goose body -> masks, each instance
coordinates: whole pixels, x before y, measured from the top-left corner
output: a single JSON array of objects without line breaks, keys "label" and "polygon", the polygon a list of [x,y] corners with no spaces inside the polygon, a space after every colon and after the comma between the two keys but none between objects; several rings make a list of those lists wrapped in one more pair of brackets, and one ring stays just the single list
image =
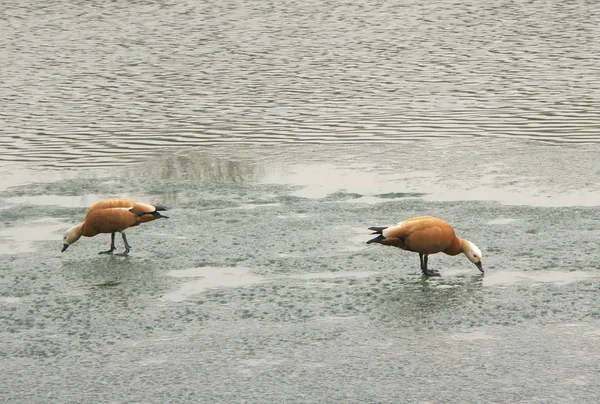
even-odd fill
[{"label": "goose body", "polygon": [[127,255],[131,248],[127,241],[124,231],[128,228],[160,218],[169,218],[166,216],[161,215],[159,211],[165,211],[166,208],[133,201],[125,198],[114,198],[101,201],[93,205],[88,209],[84,222],[72,227],[65,233],[62,253],[72,244],[78,240],[81,236],[92,237],[102,233],[111,233],[111,246],[109,250],[99,253],[111,253],[116,249],[114,241],[116,232],[121,233],[125,246],[125,251],[119,255]]},{"label": "goose body", "polygon": [[462,253],[483,272],[482,261],[482,254],[478,247],[470,241],[457,237],[454,230],[450,224],[439,218],[431,216],[419,216],[402,221],[395,226],[387,227],[372,227],[368,229],[379,235],[366,243],[377,243],[419,253],[422,274],[429,276],[438,276],[439,272],[427,268],[429,254],[443,253],[453,256]]}]

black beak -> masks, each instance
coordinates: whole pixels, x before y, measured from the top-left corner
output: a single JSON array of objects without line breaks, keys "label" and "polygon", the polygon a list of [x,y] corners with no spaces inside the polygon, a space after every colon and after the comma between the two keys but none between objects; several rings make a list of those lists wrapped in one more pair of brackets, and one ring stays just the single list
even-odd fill
[{"label": "black beak", "polygon": [[69,246],[70,245],[65,243],[62,248],[61,252],[64,252]]},{"label": "black beak", "polygon": [[482,263],[480,262],[479,262],[475,263],[475,264],[479,270],[483,273],[484,273],[483,266],[482,268]]}]

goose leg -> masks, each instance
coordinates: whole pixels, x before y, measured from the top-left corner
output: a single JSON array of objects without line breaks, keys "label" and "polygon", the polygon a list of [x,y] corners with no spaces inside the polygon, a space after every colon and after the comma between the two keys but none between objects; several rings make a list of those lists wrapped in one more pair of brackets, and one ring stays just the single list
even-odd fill
[{"label": "goose leg", "polygon": [[131,246],[128,244],[126,236],[124,232],[121,232],[122,237],[124,242],[125,247],[125,251],[123,253],[119,253],[115,255],[122,256],[127,256],[130,250],[131,250]]},{"label": "goose leg", "polygon": [[98,253],[100,254],[112,254],[115,249],[116,249],[115,244],[115,232],[114,232],[112,233],[111,234],[111,242],[110,249],[106,251],[102,251]]},{"label": "goose leg", "polygon": [[439,271],[435,270],[431,270],[427,268],[428,260],[428,254],[421,254],[420,252],[421,263],[421,267],[422,273],[426,276],[440,276],[440,275]]}]

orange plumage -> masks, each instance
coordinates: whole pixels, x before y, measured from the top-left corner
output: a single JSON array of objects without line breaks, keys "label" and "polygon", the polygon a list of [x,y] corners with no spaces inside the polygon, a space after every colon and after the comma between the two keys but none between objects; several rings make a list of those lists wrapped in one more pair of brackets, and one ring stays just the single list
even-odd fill
[{"label": "orange plumage", "polygon": [[164,211],[166,208],[133,201],[125,198],[114,198],[101,201],[91,206],[86,213],[86,217],[84,222],[69,229],[65,235],[64,240],[64,245],[62,251],[65,251],[69,245],[77,241],[81,236],[90,237],[103,233],[111,233],[111,249],[100,253],[111,253],[115,250],[114,239],[116,231],[121,233],[126,248],[125,252],[118,255],[127,255],[131,247],[128,243],[124,232],[127,228],[131,227],[160,218],[168,218],[159,213],[159,211]]},{"label": "orange plumage", "polygon": [[390,227],[370,227],[378,236],[366,243],[377,243],[419,253],[422,273],[426,275],[439,275],[438,271],[428,270],[427,265],[428,255],[441,252],[453,256],[462,253],[483,272],[481,261],[482,257],[481,251],[470,241],[457,237],[452,226],[443,220],[432,216],[419,216],[402,221],[398,225]]}]

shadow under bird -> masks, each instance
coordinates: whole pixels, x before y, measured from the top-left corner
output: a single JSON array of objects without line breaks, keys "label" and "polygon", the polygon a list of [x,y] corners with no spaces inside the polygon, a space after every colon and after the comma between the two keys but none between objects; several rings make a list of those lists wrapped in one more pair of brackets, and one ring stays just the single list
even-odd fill
[{"label": "shadow under bird", "polygon": [[439,271],[428,269],[428,255],[441,252],[453,256],[463,253],[483,274],[482,259],[482,253],[476,245],[468,240],[457,237],[452,226],[443,220],[432,216],[419,216],[402,221],[395,226],[387,227],[370,227],[369,230],[373,230],[378,236],[368,241],[367,244],[374,243],[397,247],[405,250],[419,253],[421,269],[422,273],[427,276],[440,276]]},{"label": "shadow under bird", "polygon": [[99,254],[111,254],[116,250],[115,243],[115,236],[117,232],[121,233],[124,242],[125,248],[124,252],[115,255],[126,256],[131,249],[124,232],[127,228],[158,219],[168,217],[160,214],[160,211],[168,210],[165,207],[146,204],[123,198],[114,198],[101,201],[91,206],[87,211],[85,219],[83,223],[71,227],[65,234],[63,239],[64,243],[61,252],[64,252],[69,246],[77,241],[81,236],[92,237],[102,233],[111,233],[111,239],[110,250],[99,252]]}]

